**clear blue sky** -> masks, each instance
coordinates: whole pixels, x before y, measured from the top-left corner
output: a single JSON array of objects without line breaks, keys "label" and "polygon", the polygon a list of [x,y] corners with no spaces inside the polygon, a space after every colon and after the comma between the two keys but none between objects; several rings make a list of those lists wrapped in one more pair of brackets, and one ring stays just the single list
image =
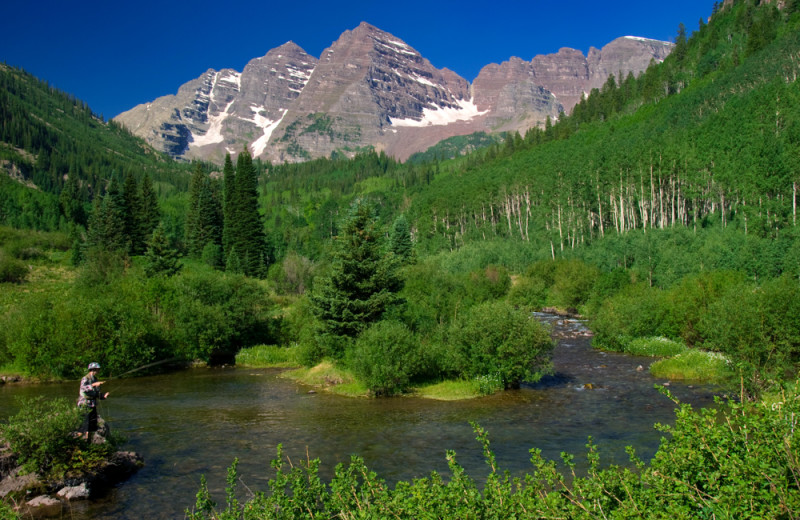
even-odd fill
[{"label": "clear blue sky", "polygon": [[711,14],[714,0],[672,0],[667,2],[582,0],[514,1],[433,0],[322,2],[315,0],[226,0],[185,2],[180,0],[105,1],[21,0],[5,3],[0,24],[0,61],[21,68],[88,103],[92,110],[108,119],[136,105],[177,91],[180,85],[201,75],[209,68],[242,70],[247,62],[290,40],[317,57],[344,32],[364,21],[392,34],[416,49],[437,68],[447,67],[472,82],[483,66],[517,56],[528,61],[536,55],[557,52],[560,47],[571,47],[586,53],[591,46],[599,48],[619,36],[629,35],[673,41],[679,24],[684,23],[690,33]]}]

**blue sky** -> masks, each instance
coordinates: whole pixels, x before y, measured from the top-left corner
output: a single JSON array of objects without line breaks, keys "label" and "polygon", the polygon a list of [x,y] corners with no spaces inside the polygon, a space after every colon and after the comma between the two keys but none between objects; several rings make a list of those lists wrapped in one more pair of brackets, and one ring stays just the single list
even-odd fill
[{"label": "blue sky", "polygon": [[110,118],[134,106],[177,91],[180,85],[199,76],[208,69],[232,68],[240,72],[249,61],[290,40],[317,57],[344,32],[365,21],[404,40],[438,68],[449,68],[472,83],[483,66],[517,56],[526,60],[569,46],[587,53],[590,46],[601,47],[617,37],[629,35],[672,41],[681,22],[692,32],[711,14],[713,0],[672,0],[668,2],[577,0],[516,2],[431,0],[324,2],[316,0],[247,1],[243,0],[154,1],[37,0],[8,2],[2,9],[3,19],[0,23],[0,61],[23,69],[88,103],[94,112]]}]

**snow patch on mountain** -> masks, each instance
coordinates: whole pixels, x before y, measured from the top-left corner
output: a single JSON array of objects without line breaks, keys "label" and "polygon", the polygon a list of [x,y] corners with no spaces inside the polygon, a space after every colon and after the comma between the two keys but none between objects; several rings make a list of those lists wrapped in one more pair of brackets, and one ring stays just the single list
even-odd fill
[{"label": "snow patch on mountain", "polygon": [[254,117],[253,121],[263,132],[259,138],[251,144],[251,150],[254,157],[256,157],[262,154],[266,148],[273,131],[279,126],[288,110],[286,109],[281,109],[282,115],[276,122],[260,115],[261,107],[255,106],[250,106],[251,109],[254,113]]},{"label": "snow patch on mountain", "polygon": [[398,127],[420,127],[444,125],[461,121],[467,121],[479,116],[486,114],[489,110],[479,111],[477,105],[471,100],[458,100],[458,107],[433,109],[423,108],[423,116],[421,120],[407,119],[389,120],[392,125]]},{"label": "snow patch on mountain", "polygon": [[225,110],[214,116],[209,116],[209,127],[205,134],[201,136],[192,136],[192,141],[189,146],[194,148],[222,142],[224,138],[222,135],[222,127],[225,120],[228,116],[228,111],[235,101],[231,101],[225,108]]}]

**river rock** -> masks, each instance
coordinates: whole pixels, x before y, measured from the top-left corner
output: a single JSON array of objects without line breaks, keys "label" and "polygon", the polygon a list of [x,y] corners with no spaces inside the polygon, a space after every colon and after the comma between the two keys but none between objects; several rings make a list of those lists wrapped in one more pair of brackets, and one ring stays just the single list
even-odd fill
[{"label": "river rock", "polygon": [[83,483],[77,486],[70,486],[60,489],[57,493],[58,497],[67,501],[88,499],[90,496],[90,492],[86,483]]},{"label": "river rock", "polygon": [[54,516],[59,516],[62,511],[62,502],[59,500],[48,495],[40,495],[30,500],[25,503],[25,510],[26,516],[30,515],[31,517]]},{"label": "river rock", "polygon": [[22,467],[17,467],[10,471],[0,482],[0,498],[5,498],[11,496],[21,496],[38,491],[44,490],[44,485],[37,474],[33,473],[22,474]]}]

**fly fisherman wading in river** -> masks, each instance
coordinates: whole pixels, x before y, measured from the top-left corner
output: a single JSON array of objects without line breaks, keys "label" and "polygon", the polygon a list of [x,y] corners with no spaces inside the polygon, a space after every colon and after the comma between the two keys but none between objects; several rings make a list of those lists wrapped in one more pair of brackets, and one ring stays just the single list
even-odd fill
[{"label": "fly fisherman wading in river", "polygon": [[85,415],[80,430],[85,440],[90,441],[98,427],[97,399],[107,399],[109,392],[102,393],[99,388],[105,382],[97,380],[97,373],[101,366],[95,362],[91,362],[88,367],[89,373],[81,379],[78,403],[78,406]]}]

